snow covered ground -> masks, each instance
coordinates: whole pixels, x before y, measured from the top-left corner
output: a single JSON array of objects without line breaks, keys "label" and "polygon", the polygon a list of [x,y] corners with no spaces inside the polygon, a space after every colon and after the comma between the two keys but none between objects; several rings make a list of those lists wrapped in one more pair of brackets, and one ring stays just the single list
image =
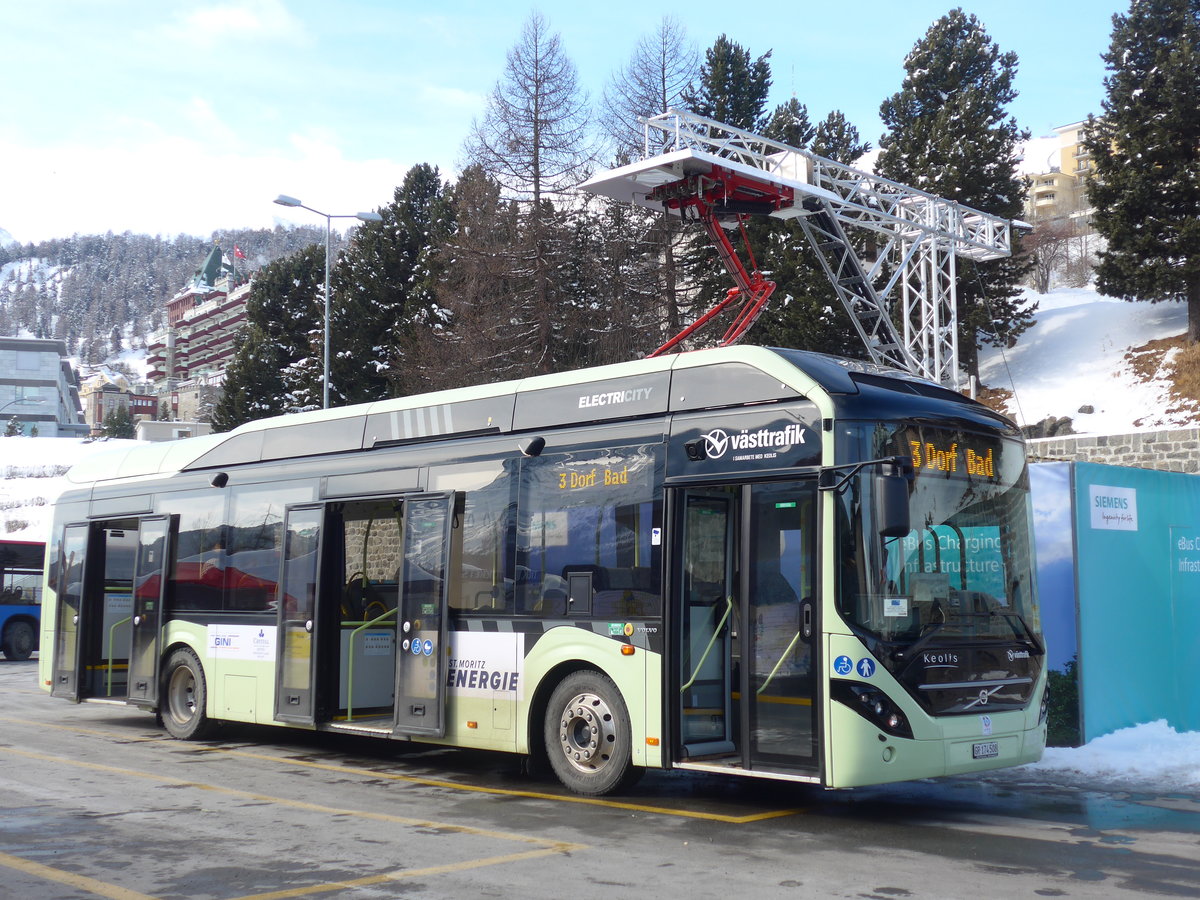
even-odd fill
[{"label": "snow covered ground", "polygon": [[18,436],[0,438],[0,536],[9,540],[46,541],[51,521],[52,505],[67,484],[65,474],[70,466],[89,455],[138,442],[122,440],[102,440],[94,441],[66,438],[34,438]]},{"label": "snow covered ground", "polygon": [[[1161,376],[1142,383],[1125,357],[1127,351],[1151,341],[1181,334],[1187,329],[1187,304],[1128,302],[1098,295],[1094,289],[1056,289],[1045,295],[1028,294],[1039,305],[1036,324],[1022,335],[1012,349],[985,348],[981,354],[980,377],[984,386],[1015,390],[1015,399],[1009,402],[1007,413],[1022,425],[1037,423],[1050,416],[1071,418],[1076,433],[1115,434],[1170,425],[1191,424],[1195,417],[1170,413],[1167,381]],[[1085,405],[1095,408],[1093,413],[1078,412]]]}]

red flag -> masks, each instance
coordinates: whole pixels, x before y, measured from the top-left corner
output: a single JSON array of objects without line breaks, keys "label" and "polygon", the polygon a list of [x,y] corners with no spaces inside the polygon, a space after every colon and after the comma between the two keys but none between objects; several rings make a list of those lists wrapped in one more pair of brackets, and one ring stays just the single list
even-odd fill
[{"label": "red flag", "polygon": [[234,254],[235,258],[242,259],[246,259],[247,257],[240,248],[235,243],[234,250]]}]

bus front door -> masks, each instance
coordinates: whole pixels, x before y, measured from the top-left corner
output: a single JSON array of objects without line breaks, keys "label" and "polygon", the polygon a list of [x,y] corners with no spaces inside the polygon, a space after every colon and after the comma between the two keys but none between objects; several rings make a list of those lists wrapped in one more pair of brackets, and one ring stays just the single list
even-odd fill
[{"label": "bus front door", "polygon": [[82,646],[85,580],[88,576],[88,549],[93,527],[86,523],[65,526],[59,558],[56,563],[56,604],[52,695],[75,701],[80,699],[81,670],[85,664]]},{"label": "bus front door", "polygon": [[152,709],[157,705],[160,668],[160,652],[164,596],[168,576],[169,546],[171,531],[171,518],[167,516],[153,516],[140,519],[132,589],[131,644],[129,659],[127,704]]},{"label": "bus front door", "polygon": [[681,490],[675,507],[678,539],[674,598],[681,631],[677,651],[679,756],[682,762],[750,771],[785,771],[807,779],[819,772],[815,691],[816,603],[816,484],[796,481]]},{"label": "bus front door", "polygon": [[734,581],[734,527],[736,519],[736,490],[682,491],[681,576],[676,583],[681,625],[679,660],[680,737],[684,756],[689,759],[727,756],[734,753],[733,665],[737,623]]},{"label": "bus front door", "polygon": [[742,527],[746,538],[742,543],[740,577],[746,650],[741,681],[745,765],[752,770],[775,769],[815,775],[819,769],[815,691],[816,603],[817,590],[816,555],[817,491],[815,481],[756,484],[744,490]]},{"label": "bus front door", "polygon": [[403,554],[399,586],[394,734],[443,736],[445,732],[444,704],[447,667],[448,580],[455,513],[455,495],[451,493],[406,495],[403,499]]}]

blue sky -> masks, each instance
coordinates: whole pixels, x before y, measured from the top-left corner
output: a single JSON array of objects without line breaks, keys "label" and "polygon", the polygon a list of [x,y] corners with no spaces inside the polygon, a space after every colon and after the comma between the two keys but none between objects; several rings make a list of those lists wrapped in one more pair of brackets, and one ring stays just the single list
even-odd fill
[{"label": "blue sky", "polygon": [[[471,121],[479,115],[533,4],[504,2],[377,0],[5,0],[0,5],[0,34],[7,36],[0,60],[0,84],[6,85],[0,128],[0,227],[21,242],[104,230],[209,235],[214,229],[320,220],[270,203],[281,192],[333,214],[385,205],[410,166],[427,161],[453,177]],[[795,94],[817,119],[838,107],[871,143],[879,141],[879,103],[901,86],[904,57],[933,21],[953,7],[949,0],[859,0],[850,4],[764,0],[754,3],[606,0],[605,4],[541,3],[539,8],[577,66],[581,84],[596,98],[613,71],[627,62],[636,42],[669,15],[681,22],[701,52],[722,32],[757,55],[772,49],[773,105]],[[1036,136],[1099,111],[1112,13],[1127,10],[1129,0],[979,0],[962,7],[978,16],[1002,50],[1016,50],[1021,62],[1012,114]]]}]

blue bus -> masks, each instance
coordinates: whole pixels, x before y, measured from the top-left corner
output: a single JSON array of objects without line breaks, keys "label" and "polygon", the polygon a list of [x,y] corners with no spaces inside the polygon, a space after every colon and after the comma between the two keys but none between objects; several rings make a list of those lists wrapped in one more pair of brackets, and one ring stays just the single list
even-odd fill
[{"label": "blue bus", "polygon": [[8,660],[27,660],[38,647],[39,641],[41,600],[45,547],[44,542],[0,541],[0,648]]}]

